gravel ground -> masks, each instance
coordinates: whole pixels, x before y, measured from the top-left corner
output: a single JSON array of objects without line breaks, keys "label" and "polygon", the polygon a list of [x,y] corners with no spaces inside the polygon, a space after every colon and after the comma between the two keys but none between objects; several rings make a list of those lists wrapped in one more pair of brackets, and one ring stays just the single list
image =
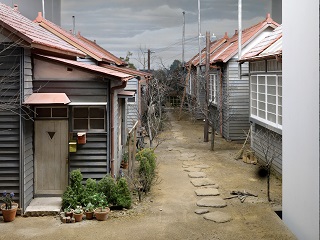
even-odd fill
[{"label": "gravel ground", "polygon": [[[281,179],[273,175],[271,181],[271,194],[272,202],[267,202],[266,189],[266,179],[259,179],[256,174],[258,166],[244,163],[240,160],[234,160],[234,156],[241,147],[240,143],[227,142],[220,137],[216,137],[216,147],[214,152],[209,150],[210,144],[203,142],[203,129],[202,122],[191,121],[185,116],[181,121],[177,121],[173,113],[170,113],[170,128],[161,134],[161,143],[156,150],[159,166],[159,183],[153,187],[151,194],[145,196],[142,203],[137,203],[136,196],[132,209],[125,211],[113,211],[107,221],[101,222],[94,220],[89,220],[71,224],[62,224],[58,217],[17,217],[15,221],[10,223],[4,223],[0,217],[0,239],[44,239],[48,240],[55,239],[110,239],[199,239],[203,240],[216,239],[224,240],[243,239],[249,240],[266,239],[296,239],[283,223],[281,219],[274,213],[273,208],[281,206]],[[247,197],[242,204],[238,198],[226,200],[228,206],[221,208],[208,208],[210,213],[224,213],[232,217],[230,222],[219,223],[204,219],[203,215],[194,213],[200,208],[195,204],[204,196],[197,196],[194,191],[200,187],[195,187],[190,181],[189,172],[185,171],[188,166],[197,168],[217,184],[221,199],[230,196],[230,191],[246,191],[258,195],[258,197]]]}]

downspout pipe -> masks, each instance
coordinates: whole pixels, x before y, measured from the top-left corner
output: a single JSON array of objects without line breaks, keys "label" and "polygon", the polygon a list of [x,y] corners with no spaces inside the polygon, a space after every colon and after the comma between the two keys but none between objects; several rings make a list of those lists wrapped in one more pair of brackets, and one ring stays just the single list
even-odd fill
[{"label": "downspout pipe", "polygon": [[115,154],[114,143],[115,139],[114,132],[115,125],[114,122],[114,110],[115,112],[114,103],[114,94],[115,90],[122,89],[126,87],[127,83],[126,81],[123,81],[121,85],[118,85],[111,88],[111,93],[110,91],[111,99],[111,115],[110,119],[111,133],[111,140],[110,138],[111,143],[110,146],[111,144],[110,168],[111,176],[114,177],[115,177],[114,167],[114,163],[115,159],[114,160]]}]

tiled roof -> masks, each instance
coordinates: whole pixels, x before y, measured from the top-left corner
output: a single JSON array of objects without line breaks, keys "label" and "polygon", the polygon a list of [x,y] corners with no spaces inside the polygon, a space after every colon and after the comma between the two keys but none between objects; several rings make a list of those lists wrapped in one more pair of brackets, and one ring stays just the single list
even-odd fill
[{"label": "tiled roof", "polygon": [[125,64],[124,63],[124,62],[114,56],[110,53],[103,49],[103,52],[101,46],[99,49],[91,44],[87,43],[89,42],[82,39],[80,39],[75,36],[67,31],[63,29],[59,26],[53,23],[42,17],[42,16],[41,12],[39,12],[37,17],[34,21],[44,28],[52,33],[57,36],[66,41],[70,44],[79,49],[85,53],[89,56],[93,58],[97,61],[104,61],[110,63],[121,65]]},{"label": "tiled roof", "polygon": [[272,55],[281,54],[282,52],[282,25],[278,27],[255,46],[246,53],[241,59],[241,61],[244,61],[256,58],[258,57],[259,58]]},{"label": "tiled roof", "polygon": [[[238,53],[238,33],[236,32],[231,38],[227,38],[226,37],[224,41],[223,38],[213,42],[217,47],[212,52],[210,49],[210,64],[218,62],[227,62]],[[255,38],[268,27],[275,28],[280,25],[271,19],[269,13],[265,20],[260,22],[259,23],[248,28],[242,31],[242,48],[248,44]],[[192,61],[193,66],[199,64],[198,54],[190,60],[189,63]],[[205,48],[202,52],[202,59],[201,64],[205,64]],[[214,45],[211,45],[211,49],[212,47]]]},{"label": "tiled roof", "polygon": [[[268,27],[276,28],[279,24],[272,20],[272,19],[269,14],[268,14],[265,20],[242,31],[242,47],[246,46],[249,43],[259,34],[265,29]],[[220,51],[217,51],[212,58],[210,58],[211,63],[220,62],[226,62],[228,61],[234,56],[238,53],[238,33],[235,33],[228,41]]]},{"label": "tiled roof", "polygon": [[76,56],[85,56],[83,53],[73,46],[64,41],[53,34],[47,31],[30,20],[19,13],[19,12],[4,4],[0,3],[0,25],[12,34],[9,38],[13,40],[17,40],[16,37],[24,41],[29,44],[31,48],[43,49],[47,51],[58,52],[69,55]]},{"label": "tiled roof", "polygon": [[[223,44],[227,42],[228,38],[227,33],[225,33],[225,35],[221,38],[210,43],[210,56],[214,54],[214,52],[218,50]],[[187,65],[191,65],[190,64],[195,66],[199,64],[199,53],[193,57],[187,64]],[[201,52],[201,64],[205,64],[206,62],[206,48],[204,48]]]},{"label": "tiled roof", "polygon": [[122,81],[127,81],[133,78],[134,78],[134,76],[120,72],[108,67],[109,66],[102,67],[95,65],[88,64],[81,62],[65,59],[60,58],[56,57],[40,55],[35,55],[43,59],[51,60],[52,61],[61,63],[75,67],[93,72],[111,77],[118,79]]},{"label": "tiled roof", "polygon": [[135,76],[137,76],[144,77],[148,79],[152,77],[152,74],[151,74],[147,72],[137,70],[125,67],[121,67],[104,64],[102,64],[99,66],[110,68],[108,69],[113,69],[113,70],[121,72]]},{"label": "tiled roof", "polygon": [[115,56],[111,53],[100,46],[97,43],[90,40],[86,38],[79,33],[77,34],[77,38],[81,40],[92,47],[93,48],[95,48],[101,55],[101,57],[104,61],[114,63],[117,65],[127,65],[126,63],[119,58]]}]

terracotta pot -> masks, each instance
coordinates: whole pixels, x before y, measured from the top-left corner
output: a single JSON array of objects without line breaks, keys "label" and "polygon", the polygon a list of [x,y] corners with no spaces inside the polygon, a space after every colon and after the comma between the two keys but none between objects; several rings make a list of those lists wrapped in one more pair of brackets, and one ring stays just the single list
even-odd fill
[{"label": "terracotta pot", "polygon": [[110,213],[110,208],[106,207],[108,208],[106,208],[102,211],[101,212],[101,208],[96,209],[94,213],[97,220],[100,221],[106,221],[108,217],[109,211]]},{"label": "terracotta pot", "polygon": [[4,221],[5,222],[10,222],[14,220],[15,218],[18,207],[18,204],[16,203],[12,203],[12,209],[5,209],[5,204],[1,205],[1,209]]},{"label": "terracotta pot", "polygon": [[124,162],[122,165],[123,169],[128,169],[128,162]]},{"label": "terracotta pot", "polygon": [[86,218],[88,220],[94,219],[93,218],[94,212],[85,212]]},{"label": "terracotta pot", "polygon": [[78,214],[74,213],[73,216],[75,220],[75,222],[81,222],[83,218],[83,213]]}]

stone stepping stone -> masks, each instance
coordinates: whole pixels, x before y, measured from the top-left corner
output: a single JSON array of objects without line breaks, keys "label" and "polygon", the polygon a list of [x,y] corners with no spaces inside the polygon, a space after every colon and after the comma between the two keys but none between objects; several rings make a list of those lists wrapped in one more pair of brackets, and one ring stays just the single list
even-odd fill
[{"label": "stone stepping stone", "polygon": [[212,185],[204,186],[204,188],[210,188],[219,189],[219,185],[217,184]]},{"label": "stone stepping stone", "polygon": [[228,213],[225,213],[220,211],[217,211],[213,212],[207,213],[203,215],[204,219],[212,221],[219,223],[222,223],[229,222],[233,219],[232,218]]},{"label": "stone stepping stone", "polygon": [[207,207],[222,208],[227,206],[227,204],[225,200],[224,200],[220,197],[207,197],[203,198],[197,202],[197,206],[202,207]]},{"label": "stone stepping stone", "polygon": [[215,182],[213,180],[206,178],[194,178],[196,179],[191,179],[191,183],[196,187],[198,187],[210,185],[215,185]]},{"label": "stone stepping stone", "polygon": [[202,172],[191,172],[187,175],[191,178],[206,178],[206,173]]},{"label": "stone stepping stone", "polygon": [[208,168],[211,166],[204,164],[200,164],[198,165],[194,165],[194,167],[204,169]]},{"label": "stone stepping stone", "polygon": [[181,153],[181,157],[184,158],[184,157],[188,158],[192,158],[196,156],[196,154],[194,153]]},{"label": "stone stepping stone", "polygon": [[195,165],[195,163],[191,161],[184,161],[183,164],[183,166],[190,167]]},{"label": "stone stepping stone", "polygon": [[184,171],[189,172],[198,172],[202,170],[200,168],[188,167],[189,168],[185,168]]},{"label": "stone stepping stone", "polygon": [[203,189],[199,189],[195,190],[196,195],[199,196],[216,196],[220,195],[219,190],[214,188],[201,188]]},{"label": "stone stepping stone", "polygon": [[197,214],[201,215],[202,214],[209,213],[209,209],[207,208],[198,208],[200,209],[196,209],[195,212]]}]

